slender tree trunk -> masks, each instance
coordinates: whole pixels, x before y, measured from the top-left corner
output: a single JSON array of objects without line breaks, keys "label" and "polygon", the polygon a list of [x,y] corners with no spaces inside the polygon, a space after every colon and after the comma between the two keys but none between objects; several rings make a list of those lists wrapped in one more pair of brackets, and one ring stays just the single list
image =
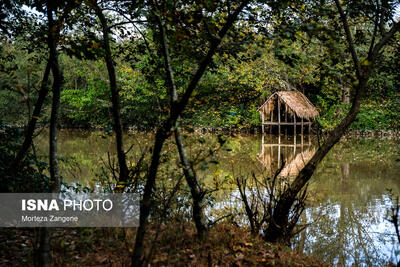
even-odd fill
[{"label": "slender tree trunk", "polygon": [[182,138],[181,130],[177,122],[175,129],[175,138],[178,149],[183,170],[186,180],[191,190],[192,199],[193,203],[192,207],[193,211],[193,219],[195,223],[197,231],[198,237],[202,240],[206,240],[208,236],[208,230],[207,219],[205,213],[205,206],[204,199],[205,193],[202,189],[195,174],[192,169],[189,162],[187,153]]},{"label": "slender tree trunk", "polygon": [[143,254],[143,242],[147,224],[147,219],[150,213],[152,199],[151,196],[152,195],[159,164],[161,153],[162,148],[165,141],[168,138],[170,130],[172,126],[169,120],[162,127],[157,130],[156,134],[151,163],[147,177],[143,196],[142,200],[140,204],[140,209],[139,226],[136,235],[134,250],[132,256],[132,266],[141,266],[141,258]]},{"label": "slender tree trunk", "polygon": [[[47,3],[47,13],[49,30],[48,39],[48,44],[50,52],[50,56],[49,61],[53,76],[53,80],[52,93],[53,91],[50,125],[50,134],[49,139],[50,149],[49,153],[50,169],[50,192],[59,192],[61,188],[61,177],[59,173],[58,164],[57,130],[59,117],[60,95],[63,84],[63,76],[58,62],[57,41],[59,33],[59,29],[53,19],[51,4]],[[38,254],[39,256],[38,261],[38,265],[42,267],[51,266],[52,261],[50,237],[51,236],[51,232],[50,228],[40,228],[40,241]]]},{"label": "slender tree trunk", "polygon": [[[52,68],[51,57],[50,53],[50,57],[47,62],[39,94],[31,119],[28,124],[28,127],[25,133],[25,138],[23,144],[18,152],[16,157],[11,165],[11,169],[18,168],[19,163],[24,159],[25,155],[29,148],[32,143],[32,139],[34,132],[37,120],[39,119],[41,110],[46,97],[48,93],[48,82],[50,71]],[[53,26],[57,27],[53,28],[57,31],[57,36],[59,33],[59,27],[65,20],[67,16],[73,8],[81,3],[77,1],[73,4],[71,4],[66,7],[62,15],[56,25],[52,19]],[[46,1],[47,7],[52,2]],[[52,32],[49,26],[49,34]],[[47,42],[50,43],[50,40]]]},{"label": "slender tree trunk", "polygon": [[24,158],[31,145],[33,136],[35,129],[38,118],[39,120],[41,110],[46,97],[48,93],[48,82],[50,71],[50,63],[48,60],[45,70],[38,98],[36,102],[34,110],[26,131],[24,141],[13,162],[11,165],[11,169],[18,169],[20,163]]},{"label": "slender tree trunk", "polygon": [[50,229],[48,228],[39,228],[39,253],[38,253],[36,261],[35,266],[39,267],[46,266],[51,266],[52,262],[51,248],[50,241]]},{"label": "slender tree trunk", "polygon": [[108,72],[110,85],[112,105],[112,111],[114,123],[114,130],[116,134],[116,140],[118,160],[120,172],[119,180],[122,182],[126,182],[128,179],[128,169],[126,163],[126,158],[124,150],[123,139],[123,132],[120,115],[120,104],[119,91],[117,87],[116,76],[112,55],[110,45],[109,37],[109,33],[107,21],[100,7],[95,2],[94,7],[95,11],[100,21],[102,26],[103,40],[103,46],[105,50],[105,59]]},{"label": "slender tree trunk", "polygon": [[50,50],[50,61],[53,77],[53,83],[52,90],[53,94],[52,99],[52,104],[50,122],[50,141],[49,139],[50,147],[50,168],[51,188],[51,192],[57,192],[60,190],[61,182],[61,178],[59,174],[58,163],[57,131],[59,118],[60,96],[63,84],[63,75],[61,70],[59,66],[58,58],[57,45],[58,32],[56,32],[57,26],[56,28],[52,16],[52,11],[48,6],[48,17],[50,30],[48,39],[48,43]]},{"label": "slender tree trunk", "polygon": [[143,252],[143,243],[151,207],[151,197],[154,187],[158,169],[161,151],[165,141],[170,135],[172,127],[176,125],[178,118],[185,108],[192,94],[205,71],[223,38],[229,29],[236,20],[239,14],[248,3],[250,0],[244,0],[241,4],[233,13],[228,16],[226,24],[222,28],[218,35],[219,39],[212,41],[210,49],[205,57],[200,64],[197,70],[193,76],[181,100],[176,105],[172,106],[170,115],[156,132],[156,134],[151,163],[145,186],[142,200],[140,206],[140,214],[139,225],[136,237],[134,250],[132,256],[132,266],[136,267],[142,264],[141,259]]},{"label": "slender tree trunk", "polygon": [[[204,210],[204,197],[205,193],[202,189],[194,172],[190,165],[188,156],[184,144],[179,123],[179,116],[176,122],[174,134],[175,134],[175,138],[185,178],[191,190],[192,199],[193,203],[192,207],[193,217],[196,227],[198,236],[201,240],[206,240],[208,228]],[[175,106],[178,102],[178,98],[173,69],[172,69],[168,43],[166,37],[166,32],[165,27],[160,17],[157,17],[159,22],[159,27],[161,35],[162,53],[164,57],[165,69],[166,69],[168,85],[170,93],[171,102],[171,106]]]}]

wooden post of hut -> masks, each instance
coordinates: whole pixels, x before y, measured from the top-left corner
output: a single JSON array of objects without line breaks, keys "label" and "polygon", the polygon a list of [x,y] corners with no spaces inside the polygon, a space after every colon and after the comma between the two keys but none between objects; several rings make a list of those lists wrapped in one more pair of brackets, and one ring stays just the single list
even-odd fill
[{"label": "wooden post of hut", "polygon": [[281,113],[280,115],[281,103],[279,97],[277,101],[278,101],[278,134],[280,137],[281,129]]},{"label": "wooden post of hut", "polygon": [[280,168],[281,164],[281,137],[279,132],[278,139],[278,169]]},{"label": "wooden post of hut", "polygon": [[262,134],[264,134],[264,117],[265,113],[264,108],[261,113],[262,121]]},{"label": "wooden post of hut", "polygon": [[[310,135],[311,121],[319,116],[317,109],[313,105],[301,92],[297,91],[282,91],[274,93],[267,100],[258,110],[260,114],[262,122],[262,131],[264,134],[264,127],[269,126],[270,131],[272,134],[272,127],[277,124],[279,135],[281,131],[281,126],[284,125],[286,130],[288,126],[293,125],[294,134],[296,134],[296,129],[298,124],[301,125],[301,134],[304,134],[304,123],[305,119],[309,127],[309,133]],[[281,107],[282,103],[285,107],[285,114],[284,123],[283,120],[281,112]],[[274,121],[274,114],[276,109],[278,109],[276,113],[278,117],[276,121]],[[288,112],[293,119],[288,120]],[[270,116],[270,120],[265,121],[266,117]]]},{"label": "wooden post of hut", "polygon": [[272,133],[272,128],[273,120],[274,110],[272,107],[271,116],[271,126],[269,127],[270,131],[271,135]]},{"label": "wooden post of hut", "polygon": [[294,140],[293,153],[295,155],[296,155],[296,151],[297,141],[297,136],[295,135],[293,136]]},{"label": "wooden post of hut", "polygon": [[264,154],[264,135],[262,135],[262,149],[261,152],[263,156]]},{"label": "wooden post of hut", "polygon": [[287,135],[287,127],[288,129],[287,125],[288,119],[287,121],[288,114],[287,105],[285,105],[285,125],[286,123],[285,131],[285,135]]}]

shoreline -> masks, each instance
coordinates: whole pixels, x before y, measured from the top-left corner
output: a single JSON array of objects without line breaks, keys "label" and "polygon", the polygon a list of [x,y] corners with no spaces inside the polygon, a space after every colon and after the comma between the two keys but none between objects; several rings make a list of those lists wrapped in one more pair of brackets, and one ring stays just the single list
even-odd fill
[{"label": "shoreline", "polygon": [[[218,127],[196,126],[192,127],[184,126],[183,130],[188,133],[207,134],[219,134],[230,135],[234,134],[245,135],[261,135],[261,126],[254,126],[232,127]],[[359,137],[382,138],[400,138],[400,130],[348,130],[342,137]],[[95,131],[102,131],[111,132],[112,128],[108,126],[76,126],[72,127],[69,125],[62,125],[57,128],[60,130]],[[122,129],[129,133],[148,133],[155,132],[155,128],[149,127],[126,126]],[[23,129],[27,126],[21,125],[8,125],[9,127],[13,127]],[[316,129],[312,127],[311,134],[316,136]],[[330,131],[326,130],[322,130],[322,135],[325,135]],[[35,128],[40,129],[45,125],[39,125]]]}]

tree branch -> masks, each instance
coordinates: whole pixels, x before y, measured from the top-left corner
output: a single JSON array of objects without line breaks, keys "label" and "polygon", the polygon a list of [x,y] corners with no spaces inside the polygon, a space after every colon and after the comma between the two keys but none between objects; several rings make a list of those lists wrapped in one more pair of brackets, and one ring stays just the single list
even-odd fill
[{"label": "tree branch", "polygon": [[[171,128],[175,126],[176,121],[188,102],[191,95],[205,71],[212,58],[215,53],[217,48],[221,41],[219,41],[212,44],[209,51],[206,56],[200,64],[198,69],[194,75],[181,101],[174,105],[172,110],[170,116],[157,131],[156,134],[151,162],[145,186],[142,200],[140,206],[140,211],[139,226],[137,231],[134,250],[132,254],[132,266],[141,266],[141,257],[143,253],[143,243],[151,207],[151,196],[155,183],[163,144],[170,134]],[[245,0],[233,14],[229,16],[226,23],[220,32],[219,36],[222,39],[234,22],[239,14],[248,3],[251,0]]]},{"label": "tree branch", "polygon": [[361,69],[359,64],[359,60],[355,49],[353,40],[348,23],[346,14],[344,12],[339,0],[334,0],[338,10],[345,31],[347,42],[348,40],[349,49],[351,53],[357,77],[359,80],[361,77]]},{"label": "tree branch", "polygon": [[376,17],[374,23],[374,27],[373,34],[372,36],[370,45],[368,54],[368,58],[371,58],[373,50],[374,44],[375,46],[375,41],[378,27],[379,21],[380,12],[379,3],[377,0],[376,3],[377,5],[375,15]]},{"label": "tree branch", "polygon": [[400,21],[397,21],[392,27],[382,38],[375,46],[373,49],[370,59],[372,61],[374,61],[377,57],[380,51],[385,44],[393,37],[396,32],[400,31]]},{"label": "tree branch", "polygon": [[174,76],[171,64],[171,61],[169,53],[169,49],[168,44],[166,38],[166,31],[165,26],[159,16],[155,14],[156,18],[157,18],[161,35],[162,51],[164,58],[165,69],[167,73],[167,79],[168,85],[170,89],[171,104],[172,108],[176,103],[178,100],[177,91],[175,83]]},{"label": "tree branch", "polygon": [[131,20],[127,21],[123,21],[113,24],[109,26],[108,25],[108,30],[112,29],[112,28],[122,25],[129,24],[140,23],[144,23],[148,21],[146,20],[140,20],[134,21]]},{"label": "tree branch", "polygon": [[205,71],[217,49],[223,38],[229,29],[233,24],[239,14],[243,9],[251,0],[244,0],[241,4],[233,13],[229,15],[227,21],[223,27],[218,34],[219,39],[213,41],[209,50],[207,54],[200,64],[199,67],[194,75],[187,88],[187,89],[178,104],[176,109],[171,110],[172,119],[176,119],[183,110],[188,102],[190,97],[197,85],[200,79]]}]

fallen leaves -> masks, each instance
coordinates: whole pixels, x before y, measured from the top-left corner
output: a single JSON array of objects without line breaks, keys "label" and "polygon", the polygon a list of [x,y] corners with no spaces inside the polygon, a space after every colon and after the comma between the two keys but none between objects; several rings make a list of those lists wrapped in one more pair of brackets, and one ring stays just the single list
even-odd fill
[{"label": "fallen leaves", "polygon": [[[267,243],[259,236],[252,236],[247,229],[225,224],[217,224],[210,230],[208,242],[202,243],[196,237],[196,231],[193,224],[175,224],[171,223],[167,225],[150,225],[146,237],[144,249],[147,256],[153,248],[151,255],[146,262],[146,266],[261,266],[322,266],[327,265],[320,261],[298,254],[290,249]],[[97,229],[91,228],[90,232],[84,229],[59,229],[52,233],[54,258],[56,266],[74,266],[78,265],[87,266],[129,266],[131,257],[133,251],[132,246],[134,242],[134,232],[122,229]],[[10,246],[15,248],[13,252],[31,249],[32,233],[19,231],[15,236],[16,240],[9,240]],[[17,265],[25,265],[20,261],[22,254],[17,257],[0,258],[0,264]],[[0,232],[0,237],[5,234]]]}]

